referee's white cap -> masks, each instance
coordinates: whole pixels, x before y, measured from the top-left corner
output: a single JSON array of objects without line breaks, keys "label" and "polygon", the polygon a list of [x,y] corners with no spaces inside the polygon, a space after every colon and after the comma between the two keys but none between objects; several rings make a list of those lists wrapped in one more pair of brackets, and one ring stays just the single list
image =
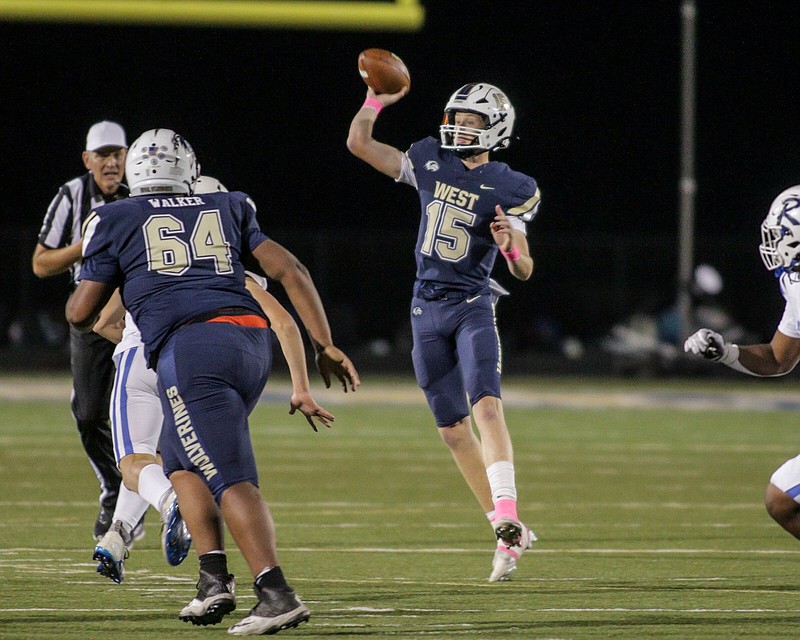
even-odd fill
[{"label": "referee's white cap", "polygon": [[115,122],[109,121],[101,121],[93,125],[89,130],[86,141],[86,151],[96,151],[103,148],[127,148],[125,132],[121,125]]}]

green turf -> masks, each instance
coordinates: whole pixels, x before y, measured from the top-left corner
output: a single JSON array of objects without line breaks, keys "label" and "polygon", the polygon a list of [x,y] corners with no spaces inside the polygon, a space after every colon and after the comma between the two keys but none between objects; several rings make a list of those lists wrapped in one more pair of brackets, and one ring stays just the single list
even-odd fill
[{"label": "green turf", "polygon": [[[280,636],[301,638],[410,638],[593,639],[796,638],[800,632],[800,544],[768,518],[761,499],[771,471],[800,449],[796,411],[684,410],[673,408],[505,408],[515,447],[520,513],[541,538],[508,583],[488,584],[493,545],[491,532],[435,432],[425,406],[417,402],[362,402],[357,393],[327,407],[336,414],[335,428],[314,434],[300,416],[290,417],[285,404],[264,404],[253,413],[252,430],[265,495],[273,509],[282,564],[292,584],[313,611],[311,621]],[[225,630],[255,603],[244,563],[229,538],[230,569],[237,575],[238,610],[216,627],[196,628],[176,620],[177,611],[194,595],[197,565],[193,553],[181,567],[171,568],[161,559],[156,512],[147,513],[147,537],[131,552],[124,584],[116,585],[95,573],[90,532],[96,512],[96,482],[83,453],[65,401],[4,401],[0,405],[0,638],[69,640],[227,637]],[[677,395],[694,390],[673,381],[664,388]],[[608,391],[620,388],[605,382],[595,388]],[[770,388],[740,386],[757,394]]]}]

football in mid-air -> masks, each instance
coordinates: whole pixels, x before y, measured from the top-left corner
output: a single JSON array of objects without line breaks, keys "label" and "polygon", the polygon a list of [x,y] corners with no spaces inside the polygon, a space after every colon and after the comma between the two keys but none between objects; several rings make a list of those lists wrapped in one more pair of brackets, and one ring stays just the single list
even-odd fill
[{"label": "football in mid-air", "polygon": [[406,66],[398,56],[388,50],[377,48],[370,48],[361,52],[358,57],[358,69],[363,80],[377,94],[398,92],[403,88],[410,89],[410,75]]}]

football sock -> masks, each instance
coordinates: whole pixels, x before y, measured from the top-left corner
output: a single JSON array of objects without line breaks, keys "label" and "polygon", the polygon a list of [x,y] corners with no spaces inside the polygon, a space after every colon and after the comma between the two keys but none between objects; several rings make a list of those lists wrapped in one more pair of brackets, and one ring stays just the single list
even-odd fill
[{"label": "football sock", "polygon": [[496,505],[495,514],[493,522],[502,519],[510,519],[519,522],[519,518],[517,514],[516,501],[512,500],[497,500]]},{"label": "football sock", "polygon": [[214,550],[199,556],[200,570],[215,576],[228,576],[227,557],[224,551],[218,550]]},{"label": "football sock", "polygon": [[286,590],[291,590],[285,578],[279,565],[264,570],[257,576],[255,582],[258,587],[263,588]]},{"label": "football sock", "polygon": [[165,493],[171,489],[171,484],[165,475],[161,466],[155,462],[144,467],[140,472],[139,476],[138,491],[140,496],[150,504],[160,511],[160,502]]},{"label": "football sock", "polygon": [[114,521],[118,520],[122,522],[126,532],[129,534],[142,518],[145,512],[151,507],[139,494],[134,492],[127,488],[124,484],[119,484],[119,495],[117,498],[117,505],[114,509]]},{"label": "football sock", "polygon": [[498,500],[507,500],[516,501],[517,495],[515,484],[515,475],[514,466],[511,462],[505,461],[499,461],[494,463],[487,468],[487,475],[492,495],[492,500],[497,511]]}]

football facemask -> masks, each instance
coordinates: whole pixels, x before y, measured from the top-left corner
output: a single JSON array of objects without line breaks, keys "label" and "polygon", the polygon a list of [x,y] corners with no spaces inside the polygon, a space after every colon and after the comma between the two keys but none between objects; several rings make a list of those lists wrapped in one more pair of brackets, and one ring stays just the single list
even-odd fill
[{"label": "football facemask", "polygon": [[191,146],[182,136],[169,129],[153,129],[145,132],[130,146],[126,161],[126,172],[131,196],[159,193],[176,193],[191,194],[200,171],[199,163]]},{"label": "football facemask", "polygon": [[795,271],[800,269],[800,184],[784,191],[774,200],[766,217],[761,226],[762,241],[759,248],[762,260],[768,270]]},{"label": "football facemask", "polygon": [[[509,147],[515,120],[515,111],[505,94],[497,87],[484,83],[472,83],[463,86],[452,95],[445,106],[443,122],[440,128],[440,137],[443,148],[454,150],[459,155],[463,157],[487,151],[492,151]],[[468,112],[480,115],[485,123],[483,129],[459,126],[455,124],[455,116],[457,112]],[[459,142],[459,138],[466,139],[467,142]]]}]

